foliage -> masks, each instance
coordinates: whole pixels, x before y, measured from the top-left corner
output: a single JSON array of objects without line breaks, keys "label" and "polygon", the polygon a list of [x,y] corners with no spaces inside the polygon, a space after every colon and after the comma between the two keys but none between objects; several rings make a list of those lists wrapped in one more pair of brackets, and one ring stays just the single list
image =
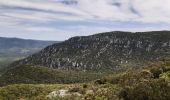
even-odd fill
[{"label": "foliage", "polygon": [[[45,100],[47,99],[46,95],[55,89],[62,88],[63,86],[63,85],[55,84],[57,85],[45,85],[41,84],[37,85],[29,84],[17,84],[19,85],[15,84],[17,85],[11,85],[3,87],[0,88],[0,100],[9,100],[24,99],[28,99],[29,97],[29,100]],[[65,86],[63,87],[67,87],[67,85],[64,85]]]},{"label": "foliage", "polygon": [[168,100],[170,97],[170,87],[166,81],[160,79],[156,80],[158,79],[149,81],[146,82],[142,82],[138,84],[133,87],[129,87],[125,88],[120,92],[120,96],[123,98],[125,99],[123,100]]},{"label": "foliage", "polygon": [[[121,91],[119,95],[121,95],[119,96],[125,100],[168,100],[170,97],[170,80],[169,82],[170,76],[170,70],[169,72],[170,65],[169,60],[165,60],[162,62],[156,63],[147,67],[146,67],[148,71],[149,72],[154,76],[147,79],[137,82],[136,81],[134,85],[133,81],[131,84],[133,85],[126,85],[127,83],[122,86],[124,87]],[[140,79],[142,78],[139,73],[136,73],[136,78]],[[132,74],[131,72],[130,74]],[[121,78],[120,76],[119,78]]]},{"label": "foliage", "polygon": [[28,66],[19,66],[15,68],[13,68],[9,70],[4,74],[0,77],[0,85],[2,86],[10,84],[14,84],[25,83],[29,84],[33,83],[36,84],[41,83],[39,84],[48,83],[78,83],[87,82],[100,78],[104,75],[107,75],[107,73],[90,72],[76,71],[72,70],[66,71],[68,70],[62,70],[54,69],[38,66],[32,66],[26,65]]}]

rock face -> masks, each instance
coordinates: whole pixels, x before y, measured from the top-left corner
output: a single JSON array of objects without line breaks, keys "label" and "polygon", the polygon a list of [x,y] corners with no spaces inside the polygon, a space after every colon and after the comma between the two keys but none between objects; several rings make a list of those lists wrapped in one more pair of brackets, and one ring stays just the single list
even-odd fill
[{"label": "rock face", "polygon": [[170,32],[168,31],[146,32],[139,32],[135,33],[125,32],[116,31],[114,32],[102,33],[94,35],[89,36],[77,37],[70,38],[70,39],[63,42],[52,45],[47,47],[38,53],[32,55],[25,59],[19,61],[12,64],[12,66],[25,64],[38,65],[54,68],[61,69],[79,69],[83,70],[94,69],[94,70],[99,69],[111,69],[115,70],[120,68],[120,66],[127,65],[131,65],[136,66],[139,64],[143,64],[146,62],[159,59],[162,57],[170,55]]}]

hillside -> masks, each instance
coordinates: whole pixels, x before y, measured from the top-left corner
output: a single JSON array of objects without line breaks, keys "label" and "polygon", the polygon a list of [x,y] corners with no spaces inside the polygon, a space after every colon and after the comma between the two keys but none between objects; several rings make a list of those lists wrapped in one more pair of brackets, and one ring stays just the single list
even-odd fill
[{"label": "hillside", "polygon": [[64,69],[97,70],[118,70],[123,69],[130,66],[132,67],[136,67],[144,65],[148,62],[156,61],[161,58],[165,56],[168,57],[170,54],[169,49],[170,51],[170,32],[168,31],[146,32],[136,32],[138,33],[122,32],[117,31],[115,32],[102,33],[89,36],[78,37],[74,37],[61,43],[54,44],[50,46],[47,47],[39,52],[24,59],[16,62],[11,65],[11,67],[13,67],[17,65],[37,65],[44,66],[57,69]]},{"label": "hillside", "polygon": [[100,78],[106,75],[109,75],[109,71],[108,73],[98,73],[94,71],[85,72],[81,71],[76,71],[70,70],[72,71],[61,70],[48,68],[41,66],[36,66],[22,65],[24,66],[19,66],[15,68],[9,70],[0,77],[0,86],[2,86],[12,84],[19,84],[23,83],[32,84],[45,84],[49,83],[53,84],[58,83],[62,84],[75,83],[80,83],[92,81]]}]

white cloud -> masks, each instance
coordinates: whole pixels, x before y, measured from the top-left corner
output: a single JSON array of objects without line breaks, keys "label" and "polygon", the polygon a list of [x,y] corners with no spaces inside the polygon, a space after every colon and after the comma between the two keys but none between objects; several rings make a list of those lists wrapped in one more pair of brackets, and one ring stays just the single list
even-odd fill
[{"label": "white cloud", "polygon": [[168,0],[146,0],[148,1],[140,0],[135,0],[132,2],[135,8],[140,12],[141,16],[142,17],[138,20],[145,22],[161,22],[170,23],[170,1]]},{"label": "white cloud", "polygon": [[[73,36],[78,35],[87,35],[98,32],[118,30],[139,31],[151,30],[155,30],[168,29],[170,25],[170,0],[0,0],[0,27],[1,25],[0,31],[5,33],[14,32],[18,32],[20,35],[22,32],[26,33],[33,34],[37,33],[49,34],[56,36],[60,36],[60,35],[64,38]],[[114,28],[103,26],[95,26],[81,25],[71,26],[67,29],[66,23],[70,24],[70,20],[72,23],[81,21],[85,22],[94,21],[94,20],[98,22],[105,21],[110,22],[121,22],[122,26],[124,26],[122,22],[132,22],[145,23],[145,24],[149,23],[153,25],[152,27],[137,27],[131,28],[127,27],[122,27],[117,28],[113,27]],[[55,25],[47,25],[51,23],[57,21],[65,21],[62,23],[60,23],[62,28],[54,27]],[[164,27],[160,27],[154,26],[154,23],[164,23],[168,26]],[[69,28],[74,28],[71,33]],[[68,1],[62,4],[61,1]],[[72,3],[67,3],[71,1],[76,1]]]},{"label": "white cloud", "polygon": [[[78,4],[73,6],[71,5],[65,5],[58,2],[64,0],[1,0],[0,2],[0,6],[19,7],[34,9],[37,9],[37,11],[19,12],[15,12],[15,8],[9,12],[1,11],[1,14],[3,14],[20,18],[24,18],[32,20],[44,19],[45,20],[51,20],[51,19],[55,20],[59,19],[68,20],[72,19],[76,20],[84,19],[82,20],[93,19],[103,20],[124,21],[131,21],[154,22],[166,22],[170,23],[170,1],[168,0],[117,0],[77,0]],[[134,10],[140,14],[140,18],[134,11],[131,10]],[[119,4],[119,6],[114,5],[115,3]],[[34,12],[31,15],[30,12]],[[39,12],[41,11],[46,11],[44,12]],[[68,1],[70,0],[65,0]],[[15,13],[12,12],[14,11]],[[66,13],[65,15],[63,14]]]}]

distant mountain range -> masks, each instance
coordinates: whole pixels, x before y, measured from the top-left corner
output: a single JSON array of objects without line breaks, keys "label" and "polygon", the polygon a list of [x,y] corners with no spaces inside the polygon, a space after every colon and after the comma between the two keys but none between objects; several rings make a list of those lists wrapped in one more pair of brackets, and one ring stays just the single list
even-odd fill
[{"label": "distant mountain range", "polygon": [[57,41],[48,41],[34,40],[22,39],[16,38],[12,38],[0,37],[0,49],[4,49],[19,48],[43,48],[54,43],[57,43]]},{"label": "distant mountain range", "polygon": [[140,66],[145,64],[150,61],[155,61],[164,57],[165,56],[169,56],[170,54],[170,32],[168,31],[143,32],[138,32],[134,33],[128,32],[114,31],[116,32],[110,32],[97,34],[89,36],[75,37],[69,39],[69,40],[49,46],[39,52],[24,59],[16,62],[12,64],[12,66],[21,65],[38,65],[56,69],[64,69],[97,70],[118,70],[122,68],[124,68],[128,66]]},{"label": "distant mountain range", "polygon": [[48,41],[32,40],[22,39],[16,38],[12,38],[0,37],[0,73],[3,68],[7,68],[5,67],[12,62],[17,60],[22,59],[34,53],[39,51],[43,48],[49,45],[52,45],[54,43],[58,43],[58,41]]}]

